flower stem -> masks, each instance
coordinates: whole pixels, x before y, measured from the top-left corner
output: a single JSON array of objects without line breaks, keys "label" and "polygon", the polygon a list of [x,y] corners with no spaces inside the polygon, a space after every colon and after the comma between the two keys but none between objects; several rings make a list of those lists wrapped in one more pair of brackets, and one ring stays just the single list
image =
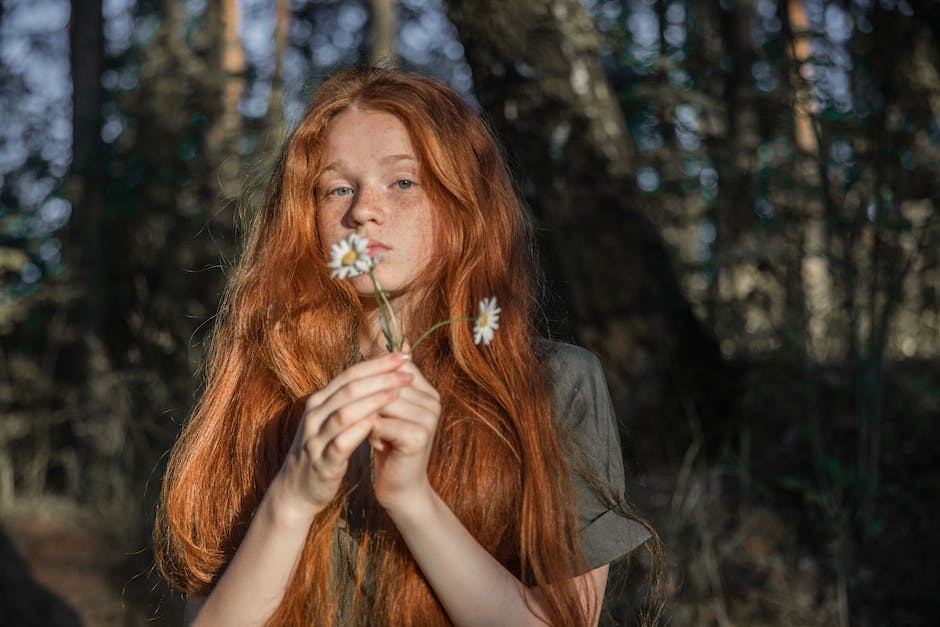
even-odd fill
[{"label": "flower stem", "polygon": [[416,347],[432,332],[441,327],[455,322],[464,321],[471,321],[476,319],[473,317],[461,317],[438,322],[421,334],[411,347],[412,353]]},{"label": "flower stem", "polygon": [[400,350],[402,343],[400,339],[400,332],[394,311],[387,297],[386,293],[381,287],[375,275],[374,266],[367,271],[374,285],[374,291],[380,307],[380,316],[385,318],[390,337],[386,335],[387,345],[389,352]]}]

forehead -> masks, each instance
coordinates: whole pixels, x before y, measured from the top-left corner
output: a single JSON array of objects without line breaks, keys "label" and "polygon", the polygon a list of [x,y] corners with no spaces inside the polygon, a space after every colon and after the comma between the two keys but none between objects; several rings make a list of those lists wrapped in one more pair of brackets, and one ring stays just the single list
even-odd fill
[{"label": "forehead", "polygon": [[347,109],[335,117],[326,128],[324,138],[324,145],[327,163],[337,158],[350,157],[365,157],[372,156],[379,157],[392,154],[409,154],[414,155],[415,151],[407,127],[397,116],[383,111],[354,108]]}]

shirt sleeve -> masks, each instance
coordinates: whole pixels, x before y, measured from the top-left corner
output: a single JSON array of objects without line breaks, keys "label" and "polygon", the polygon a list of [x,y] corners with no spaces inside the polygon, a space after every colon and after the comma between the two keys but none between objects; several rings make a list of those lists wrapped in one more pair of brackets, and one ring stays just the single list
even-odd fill
[{"label": "shirt sleeve", "polygon": [[[573,485],[579,502],[579,534],[585,559],[591,569],[614,561],[630,552],[648,539],[651,535],[644,526],[626,516],[613,502],[624,500],[625,480],[618,426],[601,364],[593,353],[572,345],[550,342],[547,353],[548,375],[554,391],[555,419],[568,455]],[[589,477],[594,477],[607,485],[613,495],[605,496],[600,487],[591,485]]]}]

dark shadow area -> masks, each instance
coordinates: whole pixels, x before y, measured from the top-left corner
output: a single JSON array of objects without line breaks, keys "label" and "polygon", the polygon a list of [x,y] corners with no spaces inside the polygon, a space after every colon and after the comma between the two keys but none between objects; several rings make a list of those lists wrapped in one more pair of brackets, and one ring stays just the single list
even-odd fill
[{"label": "dark shadow area", "polygon": [[0,601],[0,625],[27,627],[33,626],[52,627],[62,627],[81,626],[82,622],[74,609],[35,580],[27,563],[5,531],[0,527],[0,588],[3,592]]}]

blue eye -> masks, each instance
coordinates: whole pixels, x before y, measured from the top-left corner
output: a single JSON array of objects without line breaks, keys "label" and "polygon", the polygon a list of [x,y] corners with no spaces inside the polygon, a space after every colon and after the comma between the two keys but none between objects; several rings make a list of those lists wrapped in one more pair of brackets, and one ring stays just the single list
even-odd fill
[{"label": "blue eye", "polygon": [[345,196],[353,193],[353,190],[349,187],[340,187],[330,191],[328,195],[337,196]]},{"label": "blue eye", "polygon": [[405,190],[412,188],[414,185],[414,181],[403,179],[396,182],[396,186],[400,189]]}]

